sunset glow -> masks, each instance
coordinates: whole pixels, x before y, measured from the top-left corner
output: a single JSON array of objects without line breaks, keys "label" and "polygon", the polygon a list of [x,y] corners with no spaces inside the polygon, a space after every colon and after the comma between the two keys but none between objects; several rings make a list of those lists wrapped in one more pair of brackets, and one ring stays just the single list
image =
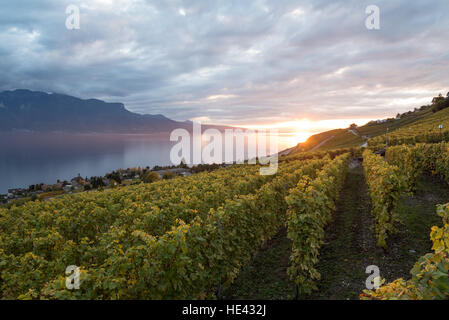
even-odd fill
[{"label": "sunset glow", "polygon": [[302,143],[306,141],[311,135],[310,133],[304,132],[296,132],[294,136],[293,136],[296,143]]},{"label": "sunset glow", "polygon": [[363,125],[373,119],[339,119],[317,120],[310,120],[305,118],[303,119],[296,119],[292,121],[258,125],[250,125],[240,124],[236,126],[257,130],[258,129],[266,129],[264,130],[276,129],[279,131],[280,143],[286,147],[291,147],[296,145],[296,144],[305,142],[311,136],[318,133],[334,129],[341,129],[348,128],[353,123],[359,125]]}]

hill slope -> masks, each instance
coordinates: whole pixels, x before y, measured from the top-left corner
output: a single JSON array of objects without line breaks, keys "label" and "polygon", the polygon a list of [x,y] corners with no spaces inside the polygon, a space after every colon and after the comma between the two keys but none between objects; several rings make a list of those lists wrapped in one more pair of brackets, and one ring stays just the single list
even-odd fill
[{"label": "hill slope", "polygon": [[397,133],[404,135],[410,135],[427,130],[426,128],[431,128],[438,130],[438,123],[443,123],[444,127],[449,129],[449,108],[433,113],[430,106],[425,106],[418,110],[412,111],[402,114],[400,118],[392,118],[384,120],[381,122],[372,121],[364,125],[351,130],[347,129],[336,129],[320,133],[312,136],[305,142],[297,145],[294,152],[307,151],[319,151],[361,146],[364,143],[370,141],[376,141],[383,144],[385,140],[385,134],[388,128],[390,137],[392,137]]},{"label": "hill slope", "polygon": [[[406,144],[413,144],[423,142],[431,143],[435,142],[439,142],[443,140],[448,141],[449,137],[449,108],[447,108],[425,117],[408,125],[404,125],[388,134],[389,145]],[[368,141],[370,146],[377,146],[384,143],[386,139],[385,135],[381,135]],[[439,128],[440,124],[443,128]]]}]

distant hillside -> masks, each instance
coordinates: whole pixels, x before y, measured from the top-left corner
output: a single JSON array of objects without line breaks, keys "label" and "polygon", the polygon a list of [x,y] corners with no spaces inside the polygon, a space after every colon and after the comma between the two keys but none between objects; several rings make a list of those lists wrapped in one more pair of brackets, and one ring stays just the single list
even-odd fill
[{"label": "distant hillside", "polygon": [[18,90],[0,92],[0,132],[28,131],[39,132],[51,132],[55,131],[72,132],[130,133],[145,133],[168,132],[178,128],[191,129],[191,123],[174,121],[162,115],[142,115],[128,111],[122,103],[109,103],[95,99],[85,100],[62,94],[38,92],[20,89]]},{"label": "distant hillside", "polygon": [[[389,145],[407,144],[426,143],[433,143],[443,141],[449,141],[449,108],[446,108],[412,123],[403,126],[393,131],[389,132],[388,137]],[[386,138],[385,134],[383,134],[371,139],[368,141],[369,145],[377,147],[381,145],[385,144]]]},{"label": "distant hillside", "polygon": [[336,129],[324,132],[311,136],[306,142],[298,144],[295,148],[294,152],[317,150],[318,151],[360,146],[366,142],[373,140],[374,141],[385,140],[385,135],[388,127],[389,133],[392,137],[399,134],[406,135],[416,135],[418,131],[422,133],[424,129],[428,131],[431,130],[438,131],[438,124],[443,124],[446,129],[449,129],[449,110],[448,106],[449,98],[449,94],[445,99],[440,96],[433,99],[431,105],[423,106],[412,111],[397,115],[397,117],[378,121],[372,121],[362,126],[354,128]]}]

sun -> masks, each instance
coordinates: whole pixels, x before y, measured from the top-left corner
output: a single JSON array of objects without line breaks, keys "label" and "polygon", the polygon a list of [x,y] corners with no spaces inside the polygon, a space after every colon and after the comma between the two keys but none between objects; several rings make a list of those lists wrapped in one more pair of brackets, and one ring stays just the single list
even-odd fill
[{"label": "sun", "polygon": [[314,133],[304,132],[293,132],[283,135],[284,137],[283,141],[286,143],[285,147],[290,147],[295,146],[299,143],[303,143]]},{"label": "sun", "polygon": [[295,139],[297,142],[298,143],[303,143],[307,141],[307,140],[311,135],[311,133],[305,132],[296,132],[294,135]]}]

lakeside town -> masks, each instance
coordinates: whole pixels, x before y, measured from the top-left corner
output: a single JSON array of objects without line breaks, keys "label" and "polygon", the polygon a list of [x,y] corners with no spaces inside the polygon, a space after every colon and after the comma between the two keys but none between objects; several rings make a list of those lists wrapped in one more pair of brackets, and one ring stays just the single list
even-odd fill
[{"label": "lakeside town", "polygon": [[209,164],[202,164],[190,167],[183,162],[179,165],[175,166],[154,166],[151,170],[149,166],[145,167],[135,167],[113,171],[102,176],[82,177],[81,173],[69,180],[57,180],[55,184],[50,184],[42,183],[29,185],[28,188],[14,188],[8,189],[8,194],[0,194],[0,204],[7,205],[20,205],[25,202],[39,200],[47,200],[56,196],[67,194],[71,194],[93,190],[102,190],[108,188],[115,188],[121,186],[125,186],[142,183],[149,183],[163,179],[170,179],[181,176],[187,176],[204,171],[211,171],[227,165]]}]

